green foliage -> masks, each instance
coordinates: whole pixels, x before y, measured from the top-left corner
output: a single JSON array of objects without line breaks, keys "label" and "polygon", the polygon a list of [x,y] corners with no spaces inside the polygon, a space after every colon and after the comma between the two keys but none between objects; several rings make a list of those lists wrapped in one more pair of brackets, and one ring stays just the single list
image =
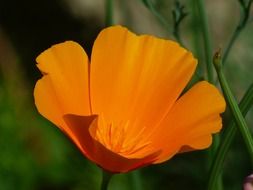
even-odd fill
[{"label": "green foliage", "polygon": [[[0,11],[1,26],[7,35],[5,40],[17,51],[14,61],[18,66],[14,66],[4,61],[8,54],[0,51],[0,71],[1,75],[0,82],[0,189],[7,190],[58,190],[98,190],[102,179],[101,170],[85,158],[69,140],[54,126],[39,115],[35,109],[32,94],[34,77],[39,77],[34,65],[34,60],[37,54],[59,40],[76,38],[70,34],[80,36],[89,36],[88,42],[93,42],[95,36],[94,27],[100,28],[102,24],[98,21],[88,18],[88,24],[83,28],[78,26],[79,34],[73,22],[83,20],[69,15],[64,17],[59,5],[57,6],[50,1],[44,1],[44,7],[52,7],[53,13],[49,14],[52,19],[52,24],[49,19],[33,21],[32,15],[22,18],[23,25],[17,22],[20,15],[14,11],[16,7],[8,8],[1,3],[0,7],[4,7],[9,11],[7,17],[2,15],[4,11]],[[172,36],[187,48],[194,52],[199,61],[198,73],[193,80],[192,84],[204,78],[215,83],[217,77],[212,72],[213,66],[210,62],[212,55],[212,44],[227,44],[222,61],[227,63],[223,70],[223,76],[231,85],[233,93],[233,105],[237,106],[235,99],[241,97],[248,85],[252,83],[253,79],[251,71],[253,41],[252,36],[253,25],[247,25],[251,16],[251,10],[252,0],[238,0],[236,9],[241,11],[238,17],[239,22],[233,26],[234,30],[224,32],[228,38],[221,42],[221,38],[218,33],[221,26],[217,20],[214,24],[211,20],[215,13],[207,14],[209,7],[204,4],[209,2],[202,0],[182,1],[152,0],[139,0],[144,7],[156,18],[166,33]],[[244,132],[244,138],[236,132],[232,114],[228,111],[222,116],[226,130],[221,133],[221,144],[217,143],[218,153],[214,148],[214,153],[209,159],[206,151],[195,152],[184,154],[179,154],[164,164],[151,166],[125,174],[114,175],[109,186],[109,190],[149,190],[186,189],[191,190],[206,189],[208,179],[216,181],[217,171],[222,171],[222,178],[224,189],[236,190],[241,188],[244,178],[253,171],[250,165],[251,159],[248,155],[244,142],[252,131],[252,112],[249,111],[247,120],[251,129]],[[107,25],[114,24],[116,15],[122,10],[117,10],[117,1],[107,0],[106,19]],[[244,116],[252,105],[252,91],[250,96],[240,108]],[[46,15],[38,12],[31,0],[29,10],[42,18]],[[65,35],[58,38],[58,33],[49,32],[55,24],[60,28],[57,32],[61,33],[67,29]],[[43,39],[38,38],[37,32],[42,30],[50,40],[45,44]],[[211,160],[214,164],[210,169],[207,160]],[[235,19],[232,15],[230,19],[232,24]],[[208,172],[216,170],[210,177]],[[22,9],[21,13],[28,14],[26,10]],[[216,189],[215,184],[209,184],[212,188]],[[1,48],[5,46],[1,39]],[[244,120],[241,114],[238,120]],[[151,23],[151,28],[156,29]],[[83,42],[83,38],[77,39]],[[62,24],[60,19],[65,20]],[[14,20],[15,24],[9,23]],[[141,27],[143,23],[138,23]],[[236,112],[241,112],[238,108]]]}]

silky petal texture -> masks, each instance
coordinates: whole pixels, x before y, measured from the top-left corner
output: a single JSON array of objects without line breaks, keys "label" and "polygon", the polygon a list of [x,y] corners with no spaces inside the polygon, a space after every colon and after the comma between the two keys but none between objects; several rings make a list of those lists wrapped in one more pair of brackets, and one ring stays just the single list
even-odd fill
[{"label": "silky petal texture", "polygon": [[[40,113],[60,128],[64,132],[73,135],[63,120],[63,115],[69,113],[83,115],[90,115],[90,109],[88,85],[88,59],[86,53],[80,45],[74,42],[68,41],[53,46],[39,55],[36,60],[38,64],[37,65],[43,75],[43,76],[36,84],[34,92],[35,104]],[[77,145],[80,146],[78,142],[73,138]]]},{"label": "silky petal texture", "polygon": [[34,91],[35,103],[40,113],[59,127],[74,143],[85,156],[104,169],[113,172],[127,172],[149,164],[162,162],[167,160],[177,153],[199,149],[207,148],[212,142],[211,134],[218,132],[222,126],[220,115],[225,109],[225,104],[224,100],[215,87],[206,82],[200,82],[180,98],[180,95],[193,74],[197,63],[192,54],[174,42],[145,35],[138,36],[130,32],[125,27],[115,26],[104,29],[96,39],[92,52],[90,70],[87,55],[79,44],[69,41],[54,46],[43,52],[37,59],[38,67],[44,76],[37,83]]},{"label": "silky petal texture", "polygon": [[[203,81],[196,84],[174,104],[172,108],[159,127],[155,134],[153,134],[152,146],[158,147],[162,147],[162,152],[155,163],[160,163],[166,161],[179,151],[183,146],[189,147],[193,149],[203,149],[209,147],[212,141],[212,134],[219,132],[222,126],[221,118],[219,114],[225,111],[225,102],[219,91],[212,85],[207,82]],[[184,149],[181,151],[189,151],[189,148]]]},{"label": "silky petal texture", "polygon": [[[194,58],[191,53],[187,51],[174,42],[160,39],[146,35],[137,36],[120,26],[105,28],[98,36],[93,47],[91,61],[91,70],[90,79],[91,85],[90,89],[91,96],[92,114],[103,115],[103,120],[107,123],[115,126],[119,128],[125,125],[128,125],[124,138],[126,142],[130,142],[142,130],[141,137],[138,142],[144,145],[149,142],[143,137],[149,136],[156,127],[162,120],[175,102],[190,79],[195,69],[197,62]],[[130,156],[132,157],[140,157],[153,151],[149,147],[151,146],[146,146]]]},{"label": "silky petal texture", "polygon": [[84,154],[88,153],[91,157],[90,159],[92,160],[104,169],[110,172],[116,173],[123,172],[127,172],[140,167],[153,163],[157,157],[160,152],[157,151],[149,155],[143,157],[139,159],[131,159],[125,158],[107,149],[101,144],[92,138],[89,131],[91,127],[96,127],[97,123],[97,115],[89,116],[81,116],[68,114],[63,117],[70,128],[75,137],[79,141],[81,145],[80,149]]}]

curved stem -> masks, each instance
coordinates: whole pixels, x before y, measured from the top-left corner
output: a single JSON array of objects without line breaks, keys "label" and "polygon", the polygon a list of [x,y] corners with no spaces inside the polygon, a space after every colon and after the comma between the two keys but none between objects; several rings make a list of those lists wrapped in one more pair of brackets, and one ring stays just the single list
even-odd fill
[{"label": "curved stem", "polygon": [[140,190],[144,189],[142,187],[141,178],[140,171],[138,170],[131,172],[130,176],[131,178],[132,185],[132,189],[136,190]]},{"label": "curved stem", "polygon": [[184,47],[185,47],[182,40],[180,35],[179,32],[178,26],[177,25],[173,32],[173,36],[175,37],[176,41]]},{"label": "curved stem", "polygon": [[164,17],[158,12],[156,10],[153,5],[150,1],[151,0],[146,0],[144,1],[146,6],[148,7],[151,12],[158,20],[165,28],[169,33],[172,33],[170,29],[170,26]]},{"label": "curved stem", "polygon": [[214,59],[214,63],[218,76],[219,80],[227,102],[229,106],[236,123],[243,138],[247,148],[252,162],[253,162],[253,141],[250,129],[249,128],[247,125],[245,120],[240,110],[232,93],[226,79],[225,75],[224,75],[221,61],[220,52],[219,52],[215,54]]},{"label": "curved stem", "polygon": [[[229,124],[225,130],[223,135],[222,138],[223,139],[216,153],[215,158],[215,159],[212,164],[208,184],[208,190],[216,190],[216,186],[218,178],[221,174],[222,167],[229,149],[237,131],[236,123],[233,119]],[[243,97],[239,105],[241,111],[243,115],[244,116],[245,116],[251,107],[253,103],[253,85],[252,83]]]},{"label": "curved stem", "polygon": [[102,170],[102,179],[101,190],[107,190],[108,188],[109,183],[111,178],[113,175],[112,173],[107,172],[104,170]]},{"label": "curved stem", "polygon": [[[214,83],[213,69],[212,60],[212,46],[211,41],[210,34],[207,17],[207,13],[206,15],[204,0],[193,0],[191,1],[195,1],[198,12],[200,24],[204,41],[204,48],[206,68],[207,75],[207,79],[210,83]],[[208,161],[208,167],[210,167],[212,160],[214,157],[214,153],[216,152],[219,145],[220,138],[219,134],[216,134],[213,139],[213,144],[211,148],[208,153],[209,153],[207,163]],[[216,184],[216,190],[223,190],[222,181],[220,177],[219,181],[220,182]]]},{"label": "curved stem", "polygon": [[178,27],[177,25],[177,29],[173,31],[172,32],[170,24],[167,21],[155,8],[150,0],[143,0],[144,3],[151,12],[157,19],[169,34],[172,34],[176,40],[181,46],[185,47],[183,43],[179,34]]},{"label": "curved stem", "polygon": [[223,60],[223,64],[225,63],[230,52],[230,51],[239,35],[241,32],[243,28],[236,28],[236,29],[233,34],[229,42],[227,47],[224,52]]},{"label": "curved stem", "polygon": [[196,5],[196,1],[194,0],[192,0],[190,5],[191,5],[192,14],[191,25],[191,30],[193,41],[194,56],[195,54],[197,58],[199,63],[197,66],[197,68],[196,72],[198,72],[198,75],[201,76],[202,80],[204,80],[204,69],[203,64],[204,62],[204,58],[202,54],[202,39],[199,38],[199,37],[201,34],[200,21],[198,20],[200,20],[197,7]]},{"label": "curved stem", "polygon": [[224,65],[225,63],[230,52],[230,51],[239,35],[245,27],[249,19],[251,5],[253,1],[251,0],[250,0],[247,5],[243,4],[241,4],[242,9],[241,13],[241,17],[239,23],[234,32],[233,35],[232,35],[227,47],[224,52],[223,60],[222,61]]},{"label": "curved stem", "polygon": [[111,26],[114,24],[113,13],[113,0],[106,0],[105,3],[105,23],[106,27]]},{"label": "curved stem", "polygon": [[201,26],[203,34],[204,42],[204,49],[206,58],[206,62],[207,78],[210,83],[212,83],[214,82],[213,75],[212,57],[212,51],[210,35],[207,19],[207,16],[205,11],[204,0],[196,0],[196,4],[198,8],[200,21],[201,22]]}]

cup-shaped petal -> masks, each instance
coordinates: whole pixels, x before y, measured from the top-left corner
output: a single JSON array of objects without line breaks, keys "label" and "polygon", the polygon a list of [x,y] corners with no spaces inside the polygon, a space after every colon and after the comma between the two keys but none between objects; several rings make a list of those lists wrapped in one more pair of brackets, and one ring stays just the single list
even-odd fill
[{"label": "cup-shaped petal", "polygon": [[153,152],[148,155],[144,156],[141,158],[127,158],[120,155],[108,149],[103,145],[97,141],[91,136],[90,131],[92,127],[97,127],[97,115],[87,116],[81,116],[68,114],[63,117],[70,128],[70,129],[75,138],[78,140],[81,145],[79,148],[83,153],[89,155],[91,160],[95,162],[97,165],[110,172],[116,173],[123,172],[127,172],[140,167],[153,163],[156,159],[160,152],[158,149],[156,152]]},{"label": "cup-shaped petal", "polygon": [[225,103],[224,99],[216,88],[212,85],[207,82],[203,81],[198,83],[192,87],[189,91],[177,100],[171,109],[167,114],[165,118],[157,128],[153,134],[151,138],[152,138],[153,146],[162,147],[162,152],[159,156],[159,159],[155,162],[159,163],[167,160],[179,151],[186,151],[206,148],[210,146],[212,141],[212,134],[219,132],[222,126],[222,121],[220,115],[225,109]]},{"label": "cup-shaped petal", "polygon": [[39,112],[57,126],[64,132],[72,136],[71,132],[63,119],[63,115],[68,113],[83,115],[90,115],[90,109],[88,85],[88,58],[82,47],[78,44],[72,41],[68,41],[53,46],[39,55],[36,60],[38,64],[37,65],[43,75],[43,76],[36,84],[34,91],[35,104]]},{"label": "cup-shaped petal", "polygon": [[[190,52],[181,47],[176,43],[172,41],[160,39],[147,35],[138,36],[132,33],[125,28],[120,26],[115,26],[104,29],[98,36],[93,47],[91,60],[90,87],[92,112],[104,118],[99,117],[99,123],[101,123],[98,127],[103,123],[114,126],[117,128],[125,128],[126,133],[122,130],[121,135],[125,142],[121,142],[121,147],[128,146],[123,150],[118,150],[118,142],[104,143],[108,148],[112,148],[116,151],[127,157],[141,157],[153,151],[151,146],[145,146],[149,144],[148,139],[144,137],[149,135],[151,130],[164,118],[166,114],[171,108],[190,79],[195,69],[197,62]],[[132,148],[137,143],[142,145]],[[112,135],[114,137],[119,135]]]},{"label": "cup-shaped petal", "polygon": [[86,53],[78,43],[69,41],[53,46],[37,57],[38,67],[44,76],[37,83],[34,91],[35,103],[40,113],[60,128],[77,146],[84,155],[101,167],[111,172],[126,172],[150,164],[164,162],[178,152],[207,148],[211,143],[212,139],[211,135],[221,129],[221,119],[220,114],[225,110],[225,103],[223,98],[214,86],[206,82],[201,82],[197,84],[184,95],[180,96],[196,68],[197,62],[193,55],[173,41],[160,39],[147,35],[138,36],[120,26],[115,26],[104,29],[98,36],[93,47],[90,66]]}]

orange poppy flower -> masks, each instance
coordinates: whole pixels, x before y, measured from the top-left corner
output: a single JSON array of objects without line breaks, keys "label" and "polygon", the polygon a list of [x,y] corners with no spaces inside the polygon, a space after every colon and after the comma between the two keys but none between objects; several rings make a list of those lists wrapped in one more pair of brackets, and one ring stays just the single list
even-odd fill
[{"label": "orange poppy flower", "polygon": [[69,41],[55,45],[42,53],[37,58],[37,65],[44,76],[37,83],[34,91],[35,103],[39,112],[46,118],[52,122],[67,135],[86,157],[104,169],[111,172],[126,172],[146,165],[164,162],[177,153],[186,151],[202,149],[209,147],[212,140],[212,134],[220,131],[222,124],[220,114],[225,110],[225,103],[223,98],[215,87],[207,82],[199,82],[186,93],[180,97],[180,95],[194,73],[197,63],[192,54],[172,41],[160,39],[147,35],[137,36],[121,26],[114,26],[105,29],[99,34],[94,44],[90,62],[83,48],[77,43]]}]

